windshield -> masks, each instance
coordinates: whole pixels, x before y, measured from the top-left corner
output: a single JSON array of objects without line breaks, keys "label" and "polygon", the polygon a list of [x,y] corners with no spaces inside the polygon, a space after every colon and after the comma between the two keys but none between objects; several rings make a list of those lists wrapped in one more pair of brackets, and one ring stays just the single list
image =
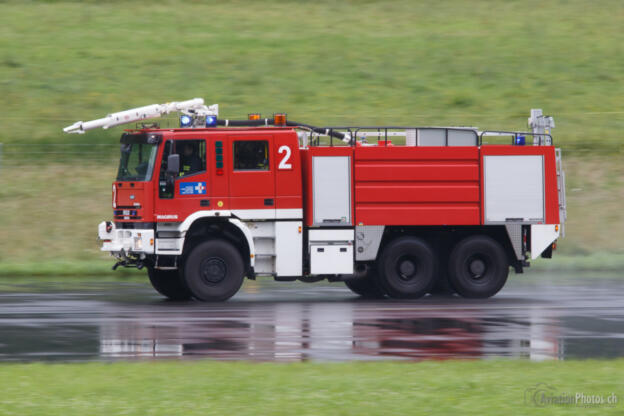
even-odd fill
[{"label": "windshield", "polygon": [[121,143],[121,155],[119,168],[117,177],[117,181],[147,181],[151,179],[154,168],[158,146],[157,144],[139,143]]}]

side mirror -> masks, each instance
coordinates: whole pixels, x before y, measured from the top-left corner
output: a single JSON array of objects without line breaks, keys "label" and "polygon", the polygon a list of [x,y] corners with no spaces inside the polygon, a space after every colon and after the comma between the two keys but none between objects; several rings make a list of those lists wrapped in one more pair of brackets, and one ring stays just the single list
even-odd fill
[{"label": "side mirror", "polygon": [[178,175],[180,171],[180,155],[178,154],[171,154],[168,156],[167,163],[167,168],[166,173],[172,176],[178,176]]}]

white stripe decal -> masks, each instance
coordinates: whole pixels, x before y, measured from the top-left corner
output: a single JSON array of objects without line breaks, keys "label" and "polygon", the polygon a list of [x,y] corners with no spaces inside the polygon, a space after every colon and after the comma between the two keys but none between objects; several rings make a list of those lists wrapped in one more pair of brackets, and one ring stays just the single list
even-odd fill
[{"label": "white stripe decal", "polygon": [[245,220],[258,219],[301,219],[303,216],[303,209],[246,209],[242,210],[231,210],[232,215]]},{"label": "white stripe decal", "polygon": [[248,210],[213,210],[197,211],[190,215],[182,222],[157,223],[157,231],[171,231],[186,232],[194,221],[200,218],[209,217],[226,217],[235,216],[243,220],[247,220],[294,219],[303,219],[303,209],[250,209]]}]

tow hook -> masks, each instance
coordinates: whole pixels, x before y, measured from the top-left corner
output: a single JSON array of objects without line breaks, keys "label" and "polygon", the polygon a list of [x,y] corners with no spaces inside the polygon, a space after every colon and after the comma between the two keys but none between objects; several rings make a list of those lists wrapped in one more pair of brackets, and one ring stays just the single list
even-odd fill
[{"label": "tow hook", "polygon": [[135,268],[139,270],[143,269],[145,266],[143,262],[142,261],[132,262],[125,260],[119,260],[112,268],[113,272],[114,271],[120,266],[128,268]]}]

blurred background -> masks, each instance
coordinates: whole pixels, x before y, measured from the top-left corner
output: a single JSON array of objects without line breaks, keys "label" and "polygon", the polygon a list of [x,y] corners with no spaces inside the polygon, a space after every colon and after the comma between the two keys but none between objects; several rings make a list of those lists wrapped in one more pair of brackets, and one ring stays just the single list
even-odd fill
[{"label": "blurred background", "polygon": [[[111,184],[116,174],[121,128],[93,131],[83,136],[63,134],[62,128],[76,121],[103,117],[108,113],[149,104],[203,97],[207,104],[219,103],[221,118],[245,118],[248,113],[287,112],[290,119],[317,125],[367,124],[476,126],[483,129],[525,130],[530,108],[540,108],[555,118],[554,145],[562,148],[567,179],[568,218],[566,238],[560,242],[554,265],[579,264],[594,268],[619,268],[624,262],[624,211],[624,168],[623,157],[624,103],[624,4],[619,0],[589,1],[473,1],[417,2],[405,1],[303,2],[101,1],[0,1],[0,213],[0,274],[110,273],[111,260],[100,252],[96,239],[98,222],[111,218]],[[163,127],[176,125],[178,117],[159,121]]]}]

